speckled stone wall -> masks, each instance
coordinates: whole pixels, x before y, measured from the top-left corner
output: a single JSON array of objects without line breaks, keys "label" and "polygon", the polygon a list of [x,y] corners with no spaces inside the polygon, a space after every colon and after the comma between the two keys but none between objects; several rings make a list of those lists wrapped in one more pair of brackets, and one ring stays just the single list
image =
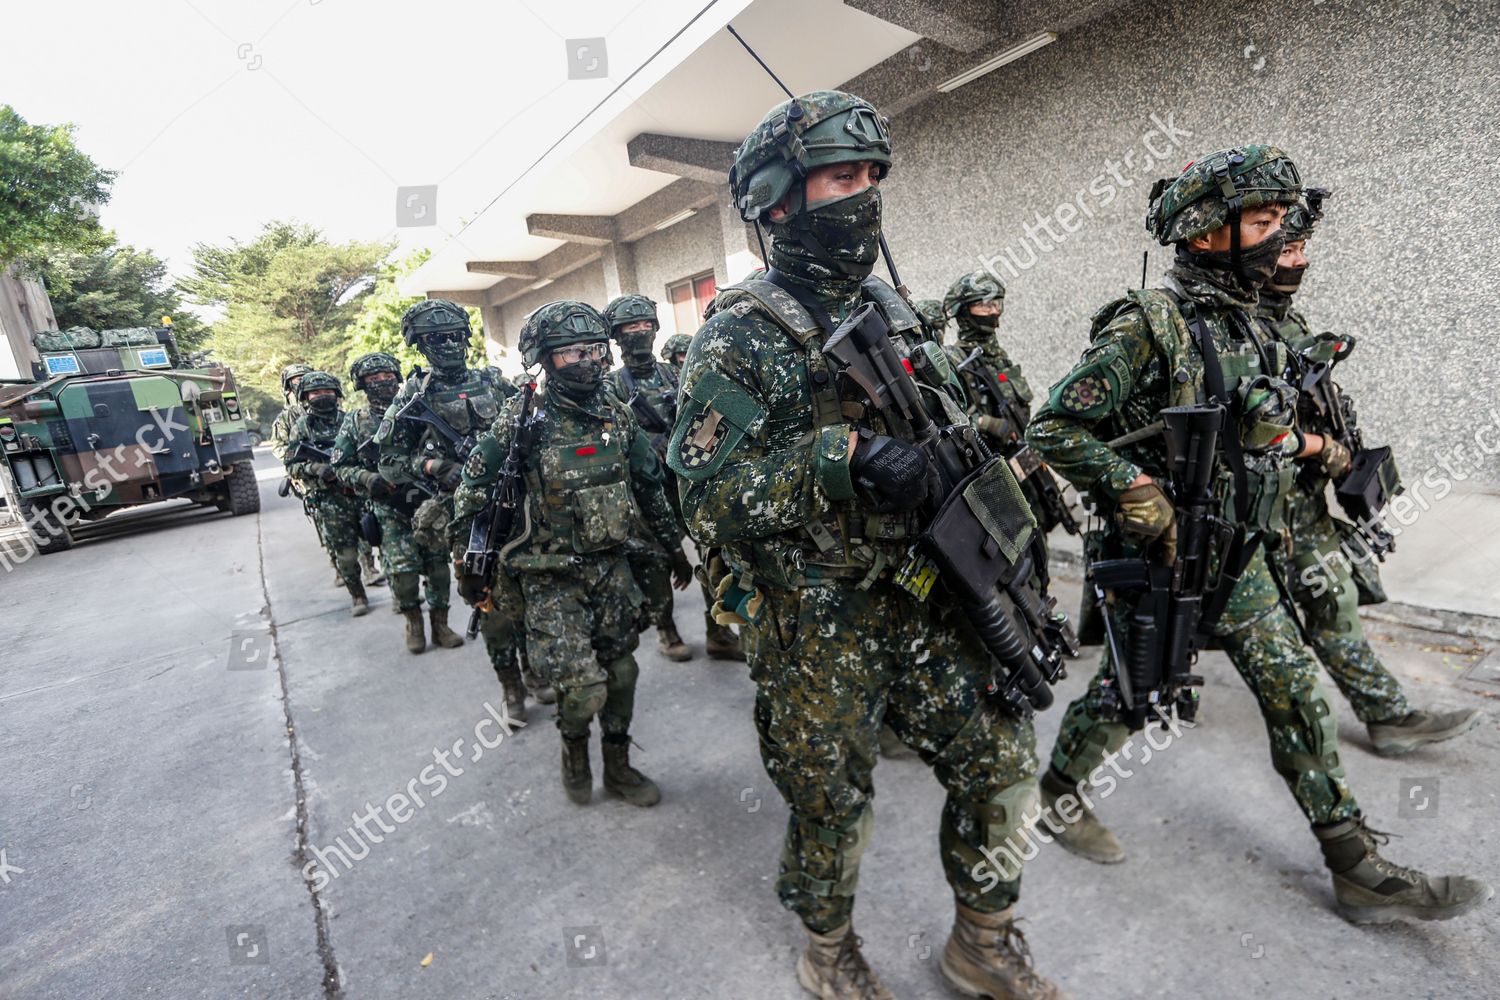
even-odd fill
[{"label": "speckled stone wall", "polygon": [[550,302],[565,299],[584,301],[602,309],[605,301],[603,276],[600,264],[596,262],[577,269],[542,288],[532,291],[506,304],[502,309],[503,321],[507,343],[515,344],[526,316],[539,307]]},{"label": "speckled stone wall", "polygon": [[[1156,281],[1172,253],[1152,243],[1142,227],[1151,180],[1178,170],[1195,155],[1248,140],[1272,141],[1289,149],[1309,182],[1336,189],[1324,227],[1308,247],[1312,261],[1299,302],[1315,328],[1356,334],[1361,344],[1341,381],[1357,399],[1369,440],[1393,444],[1409,483],[1442,456],[1473,471],[1470,484],[1500,487],[1500,455],[1477,461],[1452,455],[1460,443],[1473,455],[1476,428],[1500,425],[1500,201],[1500,3],[1196,0],[1192,3],[1133,3],[1061,38],[1051,46],[894,119],[895,169],[886,189],[886,228],[903,277],[916,296],[939,296],[954,277],[990,258],[1009,290],[1001,337],[1041,392],[1068,369],[1086,343],[1091,313],[1140,279],[1143,249],[1151,248],[1150,279]],[[1190,133],[1170,145],[1152,118]],[[1038,215],[1049,217],[1055,239],[1039,226]]]},{"label": "speckled stone wall", "polygon": [[[677,332],[671,312],[666,300],[666,285],[711,269],[722,262],[721,239],[716,211],[710,208],[668,228],[645,237],[633,244],[638,291],[656,301],[662,326],[658,336],[658,346],[669,336]],[[690,335],[696,331],[696,327],[685,331]]]}]

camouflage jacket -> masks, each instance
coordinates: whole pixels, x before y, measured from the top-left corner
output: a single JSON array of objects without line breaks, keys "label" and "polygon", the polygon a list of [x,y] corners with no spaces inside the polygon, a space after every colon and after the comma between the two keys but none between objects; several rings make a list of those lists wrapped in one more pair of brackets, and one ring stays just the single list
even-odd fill
[{"label": "camouflage jacket", "polygon": [[332,462],[297,455],[298,445],[304,442],[331,454],[345,415],[341,410],[325,417],[305,407],[292,425],[288,435],[284,463],[289,475],[309,497],[314,499],[331,494],[346,495],[354,492],[342,483],[324,483],[319,475],[324,464],[332,469]]},{"label": "camouflage jacket", "polygon": [[350,410],[345,414],[332,448],[333,464],[341,482],[363,495],[368,495],[372,478],[378,475],[378,446],[373,446],[373,438],[383,414],[377,414],[371,405]]},{"label": "camouflage jacket", "polygon": [[287,445],[294,424],[303,412],[303,408],[299,402],[291,401],[277,416],[272,423],[269,438],[273,455],[280,461],[286,463]]},{"label": "camouflage jacket", "polygon": [[[856,403],[839,399],[838,382],[822,350],[826,332],[786,291],[765,280],[754,278],[720,291],[710,318],[694,338],[684,365],[677,422],[668,449],[668,465],[678,475],[682,512],[690,535],[702,545],[725,546],[726,557],[739,575],[782,587],[808,586],[828,577],[860,577],[902,558],[919,526],[909,514],[876,514],[856,493],[849,467],[849,433],[861,424],[881,434],[887,431],[878,412],[854,416]],[[826,279],[807,288],[836,325],[867,298],[877,296],[900,316],[887,315],[896,334],[920,322],[884,283]]]},{"label": "camouflage jacket", "polygon": [[[1213,274],[1179,262],[1169,271],[1165,288],[1132,292],[1101,309],[1094,317],[1092,341],[1076,366],[1055,385],[1027,431],[1026,438],[1048,464],[1110,513],[1113,501],[1143,472],[1165,484],[1168,479],[1165,440],[1159,432],[1113,449],[1106,441],[1153,427],[1163,408],[1205,401],[1204,358],[1190,336],[1184,313],[1197,315],[1212,338],[1224,372],[1226,393],[1233,399],[1241,385],[1261,374],[1269,375],[1275,389],[1295,397],[1281,376],[1287,367],[1286,350],[1253,330],[1254,295],[1221,284]],[[1245,500],[1253,527],[1278,531],[1283,522],[1282,503],[1291,486],[1290,437],[1264,436],[1260,424],[1247,427],[1236,407],[1231,414],[1232,426],[1241,426],[1251,496]],[[1224,514],[1231,516],[1235,506],[1230,472],[1221,459],[1216,491]]]},{"label": "camouflage jacket", "polygon": [[[681,537],[663,492],[664,474],[647,437],[637,426],[631,410],[603,385],[582,405],[548,391],[544,381],[535,398],[544,424],[525,464],[525,538],[507,558],[507,565],[523,569],[554,569],[570,565],[577,555],[614,550],[632,536],[641,516],[656,540],[670,552],[681,549]],[[500,472],[511,445],[523,397],[517,396],[506,403],[493,425],[482,435],[464,468],[463,482],[455,494],[451,539],[467,538],[469,522],[486,506],[489,488]]]},{"label": "camouflage jacket", "polygon": [[[982,417],[994,417],[1011,424],[996,396],[1007,403],[1020,421],[1014,432],[1018,435],[1023,432],[1030,417],[1033,393],[1018,364],[1014,362],[999,344],[996,336],[965,327],[961,322],[957,344],[945,348],[953,367],[962,380],[967,398],[967,410],[972,420]],[[977,349],[981,352],[967,368],[958,368]]]},{"label": "camouflage jacket", "polygon": [[637,376],[623,366],[609,373],[605,378],[610,389],[622,401],[629,405],[633,395],[637,394],[649,409],[662,420],[662,430],[649,430],[637,413],[637,421],[648,433],[653,447],[660,458],[665,459],[666,446],[676,414],[678,381],[677,374],[668,364],[658,361],[653,363],[652,371],[644,376]]},{"label": "camouflage jacket", "polygon": [[494,367],[467,369],[457,378],[447,378],[438,373],[415,369],[408,377],[376,430],[375,440],[379,448],[378,472],[393,483],[406,483],[428,477],[424,467],[429,460],[455,461],[460,459],[452,444],[428,425],[409,419],[397,419],[396,415],[415,396],[425,390],[427,401],[460,437],[477,439],[496,419],[505,401],[518,392],[517,388]]}]

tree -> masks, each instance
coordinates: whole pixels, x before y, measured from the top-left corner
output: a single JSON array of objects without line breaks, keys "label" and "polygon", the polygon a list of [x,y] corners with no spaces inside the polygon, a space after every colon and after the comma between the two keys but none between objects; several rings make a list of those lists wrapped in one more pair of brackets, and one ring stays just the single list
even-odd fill
[{"label": "tree", "polygon": [[178,284],[194,302],[224,310],[205,343],[217,358],[234,368],[239,381],[279,397],[279,370],[289,362],[303,362],[341,377],[347,372],[351,325],[375,284],[377,272],[394,244],[353,241],[341,244],[330,243],[317,229],[293,222],[271,222],[249,243],[233,241],[227,246],[195,245],[193,274]]},{"label": "tree", "polygon": [[60,328],[79,325],[100,329],[159,325],[162,316],[172,316],[178,346],[186,352],[200,348],[208,331],[196,315],[183,309],[180,295],[169,279],[166,264],[150,251],[119,244],[114,233],[106,233],[107,245],[94,252],[53,248],[36,264],[50,295]]},{"label": "tree", "polygon": [[9,104],[0,105],[0,264],[32,259],[46,248],[84,249],[99,246],[104,236],[93,210],[107,201],[115,172],[102,169],[73,143],[73,125],[49,126],[28,124]]},{"label": "tree", "polygon": [[[416,365],[426,365],[425,359],[417,349],[405,344],[400,331],[401,318],[409,307],[425,300],[422,296],[403,296],[397,286],[400,279],[423,264],[431,254],[426,249],[415,252],[402,261],[389,263],[382,268],[373,290],[364,300],[362,310],[353,327],[350,348],[351,359],[362,354],[381,351],[391,354],[400,360],[404,371],[408,372]],[[477,336],[471,341],[468,361],[471,367],[488,365],[483,336]],[[467,307],[471,328],[478,333],[482,328],[479,310]]]}]

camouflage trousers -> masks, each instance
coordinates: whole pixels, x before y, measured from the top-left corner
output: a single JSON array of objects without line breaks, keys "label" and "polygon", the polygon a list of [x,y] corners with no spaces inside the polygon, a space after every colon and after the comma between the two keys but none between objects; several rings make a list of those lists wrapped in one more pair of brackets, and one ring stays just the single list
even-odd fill
[{"label": "camouflage trousers", "polygon": [[1019,898],[1019,871],[1010,882],[984,873],[984,848],[997,849],[1018,830],[1037,799],[1035,739],[1031,721],[1006,715],[983,693],[990,672],[988,657],[969,623],[958,612],[922,603],[883,580],[862,591],[850,581],[768,593],[759,622],[742,628],[757,693],[754,712],[764,768],[791,810],[777,880],[779,900],[815,931],[826,932],[851,919],[861,859],[873,831],[873,774],[882,719],[922,758],[948,793],[940,821],[939,851],[947,880],[959,901],[982,912],[998,912]]},{"label": "camouflage trousers", "polygon": [[307,505],[322,544],[344,581],[360,581],[359,548],[360,542],[359,521],[362,511],[362,503],[358,498],[330,490],[312,490],[307,495]]},{"label": "camouflage trousers", "polygon": [[515,679],[517,670],[528,665],[524,627],[524,607],[520,582],[503,568],[491,584],[491,599],[493,610],[481,614],[480,629],[492,667],[502,681]]},{"label": "camouflage trousers", "polygon": [[[1282,776],[1308,820],[1317,825],[1349,819],[1359,811],[1339,759],[1336,716],[1319,679],[1317,663],[1303,645],[1297,627],[1282,604],[1262,550],[1257,550],[1214,631],[1235,667],[1256,698],[1267,728],[1272,766]],[[1084,695],[1068,706],[1052,755],[1052,769],[1073,785],[1084,781],[1103,764],[1106,754],[1121,749],[1129,734],[1126,725],[1109,718],[1103,702],[1101,683],[1114,677],[1113,655],[1107,642],[1100,667]],[[1129,618],[1125,607],[1110,605],[1106,610],[1121,647],[1129,643]]]},{"label": "camouflage trousers", "polygon": [[514,559],[524,603],[525,642],[531,666],[557,690],[557,725],[565,736],[586,735],[596,714],[605,735],[626,734],[632,718],[638,667],[632,654],[639,644],[637,624],[643,597],[630,571],[623,547],[582,556],[521,556]]},{"label": "camouflage trousers", "polygon": [[1358,612],[1359,596],[1346,559],[1329,557],[1339,551],[1342,538],[1324,500],[1299,494],[1294,498],[1298,508],[1311,508],[1294,514],[1291,551],[1281,559],[1282,577],[1291,590],[1293,600],[1302,613],[1304,630],[1309,643],[1361,722],[1378,722],[1402,717],[1412,711],[1399,682],[1384,665],[1366,640]]},{"label": "camouflage trousers", "polygon": [[386,505],[376,503],[373,508],[382,533],[379,551],[383,573],[389,578],[396,610],[404,613],[421,607],[424,595],[429,608],[439,610],[450,607],[451,575],[446,551],[423,546],[413,535],[409,519]]},{"label": "camouflage trousers", "polygon": [[628,566],[643,595],[643,612],[639,626],[640,631],[652,626],[660,627],[673,621],[674,602],[672,589],[670,556],[655,540],[644,536],[644,527],[641,534],[628,540],[624,546]]}]

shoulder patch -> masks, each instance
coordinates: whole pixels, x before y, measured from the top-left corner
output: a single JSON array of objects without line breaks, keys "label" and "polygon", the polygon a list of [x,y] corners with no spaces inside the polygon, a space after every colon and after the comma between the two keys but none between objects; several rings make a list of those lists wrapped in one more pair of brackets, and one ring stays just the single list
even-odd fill
[{"label": "shoulder patch", "polygon": [[471,479],[478,479],[486,473],[486,464],[483,449],[476,449],[469,457],[463,468],[464,475]]},{"label": "shoulder patch", "polygon": [[765,423],[765,410],[744,388],[717,371],[710,369],[703,373],[688,391],[667,449],[667,464],[675,472],[690,480],[703,480],[716,473],[744,438],[758,436]]}]

